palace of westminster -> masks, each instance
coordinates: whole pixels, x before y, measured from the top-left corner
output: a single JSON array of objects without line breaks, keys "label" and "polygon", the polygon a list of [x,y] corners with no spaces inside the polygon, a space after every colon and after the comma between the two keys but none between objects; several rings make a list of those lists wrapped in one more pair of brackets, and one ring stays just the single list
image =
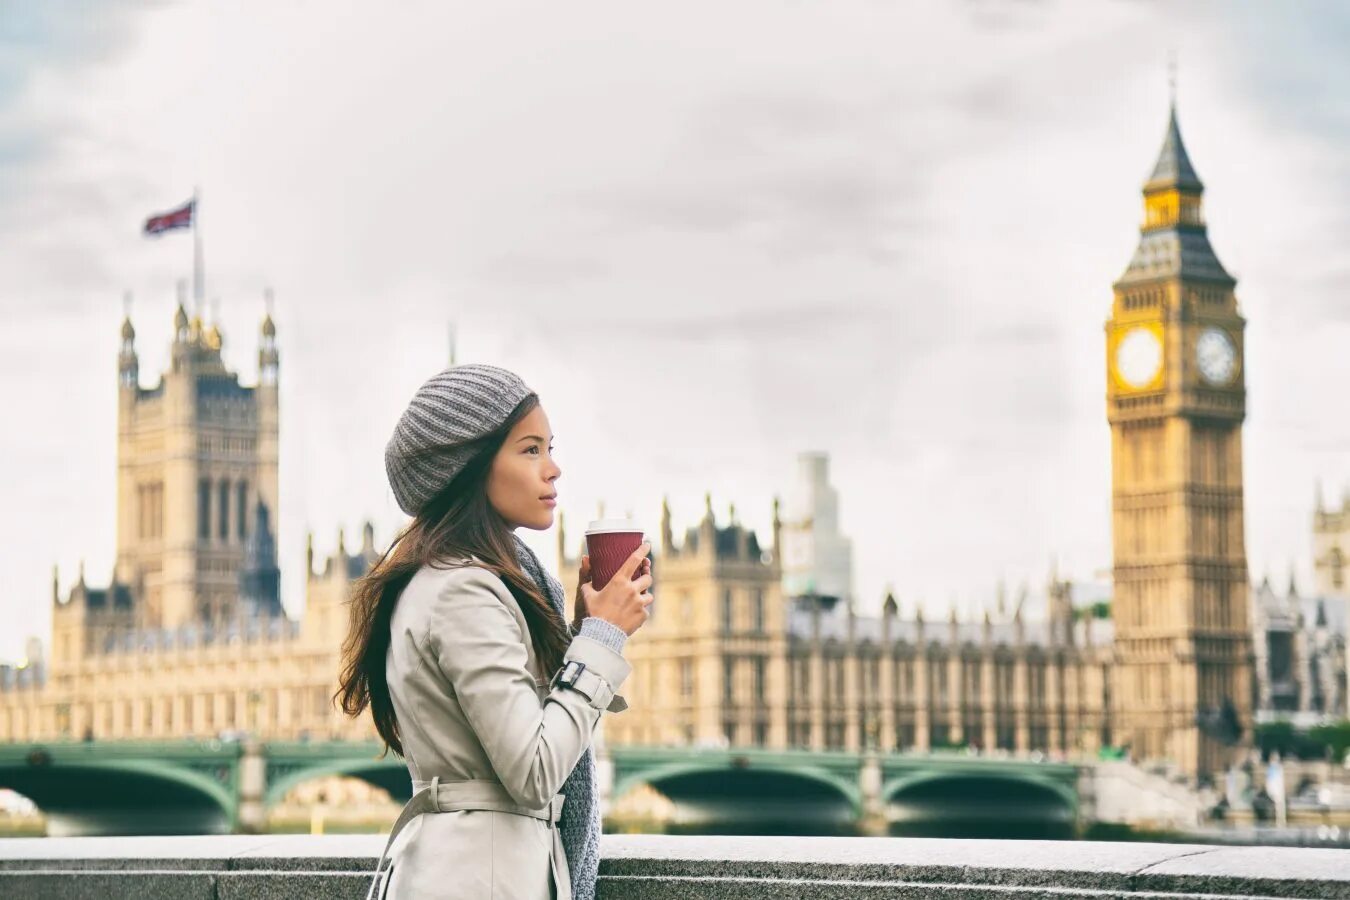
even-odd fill
[{"label": "palace of westminster", "polygon": [[[1350,496],[1312,515],[1316,581],[1312,595],[1250,583],[1246,559],[1241,439],[1245,408],[1244,326],[1230,277],[1211,248],[1202,214],[1202,185],[1186,153],[1173,111],[1158,162],[1143,188],[1144,218],[1136,251],[1117,282],[1105,327],[1106,415],[1111,437],[1113,571],[1110,605],[1075,602],[1073,585],[1052,572],[1043,595],[996,596],[980,620],[902,616],[888,594],[879,619],[855,613],[849,541],[838,531],[838,503],[823,454],[803,454],[799,482],[784,509],[775,502],[770,547],[734,519],[719,525],[707,499],[702,520],[677,538],[665,505],[654,553],[658,600],[651,619],[625,649],[635,669],[624,689],[631,708],[605,720],[609,744],[717,745],[896,751],[960,746],[1072,756],[1127,746],[1136,759],[1167,759],[1195,776],[1225,768],[1259,716],[1345,716]],[[268,740],[372,738],[369,720],[348,721],[332,706],[349,586],[378,556],[372,528],[317,566],[310,537],[304,614],[297,622],[282,612],[274,531],[278,508],[278,349],[271,316],[262,321],[257,385],[246,386],[222,363],[220,331],[187,314],[179,302],[169,368],[153,388],[141,386],[133,326],[123,322],[119,360],[116,562],[107,587],[87,585],[83,571],[64,597],[53,580],[51,644],[24,667],[0,666],[0,742],[191,738],[246,731]],[[559,515],[557,538],[560,575],[571,597],[577,562]]]}]

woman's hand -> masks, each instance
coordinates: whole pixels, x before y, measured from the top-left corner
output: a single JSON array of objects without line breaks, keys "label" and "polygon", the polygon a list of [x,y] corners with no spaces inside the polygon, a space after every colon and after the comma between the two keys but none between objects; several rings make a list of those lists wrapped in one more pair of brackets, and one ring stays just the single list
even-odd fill
[{"label": "woman's hand", "polygon": [[648,607],[654,598],[648,590],[652,586],[651,561],[646,557],[650,550],[650,542],[644,542],[624,563],[602,590],[598,591],[591,587],[591,573],[589,556],[583,555],[578,578],[578,587],[574,608],[574,630],[579,627],[582,620],[587,616],[602,618],[631,635],[642,626],[650,615]]}]

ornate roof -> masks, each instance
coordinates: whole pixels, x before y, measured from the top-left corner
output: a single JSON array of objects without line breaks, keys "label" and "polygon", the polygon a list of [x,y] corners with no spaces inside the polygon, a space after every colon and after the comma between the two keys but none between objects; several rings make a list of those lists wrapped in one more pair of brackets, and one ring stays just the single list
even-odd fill
[{"label": "ornate roof", "polygon": [[1183,277],[1235,283],[1235,279],[1225,270],[1211,246],[1204,226],[1184,225],[1178,224],[1162,228],[1145,231],[1127,268],[1119,280],[1123,283],[1168,277]]}]

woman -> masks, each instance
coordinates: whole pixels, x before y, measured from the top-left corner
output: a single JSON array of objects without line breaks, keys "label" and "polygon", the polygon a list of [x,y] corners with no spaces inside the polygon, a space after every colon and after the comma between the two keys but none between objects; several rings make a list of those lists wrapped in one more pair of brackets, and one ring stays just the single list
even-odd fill
[{"label": "woman", "polygon": [[632,668],[621,655],[625,640],[648,619],[652,580],[645,542],[601,592],[590,587],[589,559],[583,556],[572,624],[566,622],[563,589],[513,531],[519,527],[542,530],[552,526],[559,468],[552,458],[550,424],[535,394],[510,371],[483,365],[458,365],[438,374],[419,388],[385,448],[386,470],[396,501],[414,519],[354,589],[339,694],[344,711],[355,717],[369,706],[379,735],[407,763],[415,794],[396,822],[385,851],[403,834],[386,882],[387,897],[525,900],[593,900],[598,862],[599,815],[590,742],[601,713],[627,707],[616,693]]}]

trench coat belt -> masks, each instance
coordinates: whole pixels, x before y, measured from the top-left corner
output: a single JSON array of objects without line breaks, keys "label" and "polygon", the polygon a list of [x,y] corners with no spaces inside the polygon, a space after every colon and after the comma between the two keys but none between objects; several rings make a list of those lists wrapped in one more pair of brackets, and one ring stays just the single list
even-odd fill
[{"label": "trench coat belt", "polygon": [[428,782],[414,781],[414,795],[403,808],[392,827],[367,894],[367,900],[374,898],[385,862],[397,836],[414,818],[424,813],[438,813],[465,810],[490,810],[528,816],[548,822],[552,836],[551,867],[556,890],[556,900],[571,900],[571,884],[567,872],[565,852],[558,826],[565,799],[563,794],[555,795],[547,806],[533,809],[517,804],[499,781],[482,779],[441,782],[439,777],[434,777]]}]

